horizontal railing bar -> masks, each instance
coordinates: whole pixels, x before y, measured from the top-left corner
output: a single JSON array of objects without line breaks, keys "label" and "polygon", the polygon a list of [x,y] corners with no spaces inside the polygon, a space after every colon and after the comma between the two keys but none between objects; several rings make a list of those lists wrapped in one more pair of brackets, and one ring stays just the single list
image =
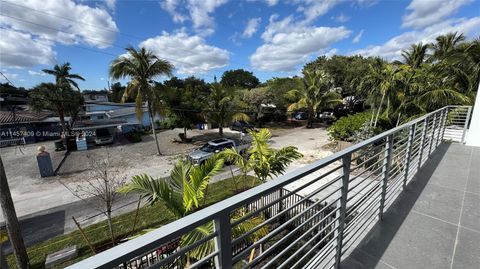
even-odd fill
[{"label": "horizontal railing bar", "polygon": [[345,231],[345,236],[349,235],[352,229],[354,229],[355,224],[356,224],[360,223],[364,216],[373,209],[375,209],[375,211],[379,210],[381,193],[376,194],[378,195],[373,195],[370,199],[370,200],[366,206],[362,211],[358,211],[358,214],[353,217],[347,224]]},{"label": "horizontal railing bar", "polygon": [[[368,159],[357,165],[354,165],[355,167],[351,169],[350,168],[350,172],[352,172],[359,168],[361,168],[363,165],[364,164],[379,156],[380,155],[384,155],[384,153],[385,152],[381,151],[368,158]],[[373,166],[372,165],[367,168],[364,169],[368,169]],[[383,160],[387,157],[384,157],[380,160]],[[377,160],[374,164],[376,164]]]},{"label": "horizontal railing bar", "polygon": [[[295,268],[306,258],[322,243],[324,242],[318,242],[300,258],[297,260],[295,264],[293,264],[291,268]],[[336,242],[329,241],[332,242],[332,243],[327,246],[321,254],[322,255],[330,254],[331,251],[336,248]],[[333,246],[335,247],[333,249],[329,249]]]},{"label": "horizontal railing bar", "polygon": [[189,267],[187,268],[196,268],[201,265],[202,265],[206,262],[219,254],[219,251],[214,251],[200,260],[196,262]]},{"label": "horizontal railing bar", "polygon": [[188,246],[181,248],[173,254],[163,259],[158,262],[158,266],[162,266],[163,264],[167,263],[176,258],[183,255],[189,251],[210,240],[216,237],[218,233],[216,232],[215,232],[199,240]]},{"label": "horizontal railing bar", "polygon": [[[233,245],[237,244],[240,241],[254,233],[262,227],[270,223],[274,220],[278,219],[278,217],[283,215],[283,210],[282,213],[279,213],[258,225],[246,233],[234,239],[232,242]],[[281,225],[286,227],[286,226],[294,221],[299,217],[303,216],[308,211],[324,202],[324,201],[332,195],[338,192],[341,188],[341,187],[336,189],[328,195],[323,198],[322,200],[317,201],[301,212],[294,217],[289,220],[285,223]],[[275,235],[277,233],[268,233],[270,234],[266,236],[260,240],[259,240],[254,244],[258,243],[259,244],[264,241]],[[323,207],[322,211],[327,208]],[[286,212],[290,210],[284,210]],[[337,200],[339,199],[338,197]]]},{"label": "horizontal railing bar", "polygon": [[[233,222],[231,225],[235,226],[244,221],[248,219],[271,206],[280,202],[295,194],[299,191],[319,181],[319,180],[328,176],[339,169],[343,166],[338,166],[324,174],[323,174],[318,177],[295,189],[284,195],[277,200],[273,201],[269,203],[263,207],[252,212]],[[319,192],[320,192],[327,188],[337,181],[342,176],[339,176],[326,183],[319,188],[313,193],[309,194],[308,196],[304,197],[293,205],[286,209],[284,211],[294,207],[294,206],[298,205],[307,200]]]},{"label": "horizontal railing bar", "polygon": [[[364,157],[367,154],[373,152],[375,152],[377,149],[385,146],[385,142],[380,143],[382,144],[377,145],[372,148],[367,150],[362,153],[360,154],[362,155],[356,156],[357,157],[351,159],[351,162],[353,162],[359,159],[360,158]],[[383,153],[383,151],[380,151],[380,153]]]},{"label": "horizontal railing bar", "polygon": [[[352,182],[359,178],[361,178],[364,173],[369,172],[373,172],[363,177],[365,179],[378,172],[379,168],[383,168],[384,165],[383,164],[373,170],[373,171],[369,169],[375,166],[380,164],[379,163],[385,160],[387,158],[385,157],[377,161],[368,167],[366,168],[360,173],[351,178],[349,182]],[[350,188],[350,190],[356,188],[354,187],[352,188]],[[359,184],[355,185],[356,186]]]},{"label": "horizontal railing bar", "polygon": [[[378,215],[377,212],[374,211],[367,219],[367,220],[362,226],[360,229],[356,230],[357,232],[355,233],[348,239],[345,241],[343,249],[341,255],[342,255],[352,246],[369,227],[374,221],[377,222],[379,221],[378,217],[374,217],[374,215]],[[356,235],[358,235],[354,238],[352,238]],[[360,233],[357,233],[359,232],[360,230]]]},{"label": "horizontal railing bar", "polygon": [[[299,230],[304,227],[305,224],[309,223],[313,220],[318,216],[323,213],[323,208],[322,211],[320,211],[316,213],[308,219],[302,223],[302,226],[298,226],[287,234],[288,235],[283,236],[282,239],[276,242],[271,246],[268,249],[264,250],[262,254],[253,260],[250,264],[254,265],[262,258],[267,255],[277,247],[285,240],[296,233]],[[329,213],[316,223],[322,223],[334,213],[336,213],[340,210],[337,207],[336,209]],[[334,201],[325,207],[326,208],[330,207],[331,206],[341,199],[339,198]],[[302,238],[298,238],[293,242],[290,244],[293,245],[297,243]]]},{"label": "horizontal railing bar", "polygon": [[[354,239],[353,238],[355,235],[358,235],[358,232],[361,231],[360,234],[364,232],[368,226],[369,225],[372,223],[372,220],[378,220],[377,216],[376,218],[372,217],[377,215],[377,210],[370,210],[372,211],[367,211],[369,214],[364,215],[363,218],[364,221],[360,221],[358,224],[363,223],[360,225],[358,225],[359,229],[355,229],[351,230],[347,235],[346,233],[346,237],[350,235],[350,237],[346,239],[344,243],[345,245],[349,243],[350,242],[355,242],[358,238],[358,237]],[[352,241],[351,241],[352,239],[354,240]],[[352,227],[354,226],[349,226]]]},{"label": "horizontal railing bar", "polygon": [[[372,181],[368,183],[359,191],[350,196],[347,200],[347,203],[354,199],[357,195],[361,195],[361,197],[357,200],[360,200],[361,201],[363,197],[366,197],[364,196],[369,194],[368,193],[364,194],[362,194],[362,191],[366,189],[368,187],[372,186],[373,183],[373,187],[370,187],[372,188],[367,191],[370,192],[374,190],[379,186],[381,186],[382,181],[380,180],[370,180]],[[353,205],[350,206],[353,207],[358,203],[358,202]],[[383,175],[378,175],[381,176]]]},{"label": "horizontal railing bar", "polygon": [[[285,261],[277,268],[282,268],[285,266],[297,255],[306,247],[308,246],[315,240],[329,227],[333,224],[335,224],[335,221],[331,221],[333,222],[327,226],[315,235],[304,244],[296,251]],[[337,231],[338,227],[335,227],[320,240],[316,245],[318,245],[323,242],[324,242],[324,240],[329,238],[329,237],[332,233]],[[331,239],[331,241],[335,240],[338,236],[338,234]]]},{"label": "horizontal railing bar", "polygon": [[[316,266],[312,268],[319,268],[318,267],[318,265],[324,262],[326,263],[331,262],[333,261],[331,260],[335,258],[335,255],[332,255],[329,260],[326,261],[325,260],[325,258],[329,256],[331,253],[333,249],[334,251],[337,247],[336,244],[329,244],[328,247],[321,251],[320,255],[316,255],[316,257],[321,257],[319,261],[315,261],[314,260],[315,264],[311,264],[313,260],[313,259],[303,267],[306,268],[311,268],[313,267],[312,266]],[[293,265],[292,268],[295,268],[296,266],[297,265]]]}]

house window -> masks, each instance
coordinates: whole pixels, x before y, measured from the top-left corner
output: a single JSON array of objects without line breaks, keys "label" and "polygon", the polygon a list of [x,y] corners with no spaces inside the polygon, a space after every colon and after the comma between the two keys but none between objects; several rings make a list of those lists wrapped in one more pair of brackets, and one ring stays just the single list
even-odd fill
[{"label": "house window", "polygon": [[97,119],[104,119],[104,116],[103,115],[99,115],[98,114]]}]

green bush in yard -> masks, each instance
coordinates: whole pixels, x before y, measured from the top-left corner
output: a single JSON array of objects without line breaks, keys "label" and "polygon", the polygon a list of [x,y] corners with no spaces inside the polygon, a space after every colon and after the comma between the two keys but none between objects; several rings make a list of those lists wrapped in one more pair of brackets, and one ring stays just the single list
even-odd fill
[{"label": "green bush in yard", "polygon": [[[330,126],[327,130],[331,139],[338,141],[348,141],[350,142],[354,140],[354,136],[359,133],[366,124],[371,120],[372,116],[371,112],[362,112],[339,118],[332,126]],[[373,128],[373,134],[377,134],[382,132],[385,130],[392,128],[390,121],[384,117],[380,117],[377,123],[377,127]]]}]

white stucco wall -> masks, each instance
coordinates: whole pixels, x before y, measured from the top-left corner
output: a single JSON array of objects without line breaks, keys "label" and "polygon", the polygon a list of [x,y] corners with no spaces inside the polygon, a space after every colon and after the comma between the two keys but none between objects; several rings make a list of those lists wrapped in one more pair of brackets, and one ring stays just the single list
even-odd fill
[{"label": "white stucco wall", "polygon": [[475,103],[473,107],[473,109],[471,121],[467,136],[466,143],[467,146],[473,146],[480,147],[480,84],[477,93]]}]

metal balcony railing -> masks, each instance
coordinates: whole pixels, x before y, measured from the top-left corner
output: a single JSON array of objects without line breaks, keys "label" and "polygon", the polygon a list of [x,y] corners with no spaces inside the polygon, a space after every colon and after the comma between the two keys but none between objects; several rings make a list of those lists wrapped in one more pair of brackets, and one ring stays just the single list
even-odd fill
[{"label": "metal balcony railing", "polygon": [[[297,170],[215,204],[130,241],[91,257],[69,267],[73,269],[96,268],[289,268],[338,268],[341,260],[349,254],[376,222],[382,219],[384,213],[409,183],[431,154],[443,140],[464,141],[471,113],[471,106],[448,106],[435,111],[348,148]],[[199,228],[205,233],[194,243],[185,246],[183,237]],[[198,248],[206,244],[211,251],[198,256]],[[214,227],[211,233],[205,234],[209,225]]]}]

